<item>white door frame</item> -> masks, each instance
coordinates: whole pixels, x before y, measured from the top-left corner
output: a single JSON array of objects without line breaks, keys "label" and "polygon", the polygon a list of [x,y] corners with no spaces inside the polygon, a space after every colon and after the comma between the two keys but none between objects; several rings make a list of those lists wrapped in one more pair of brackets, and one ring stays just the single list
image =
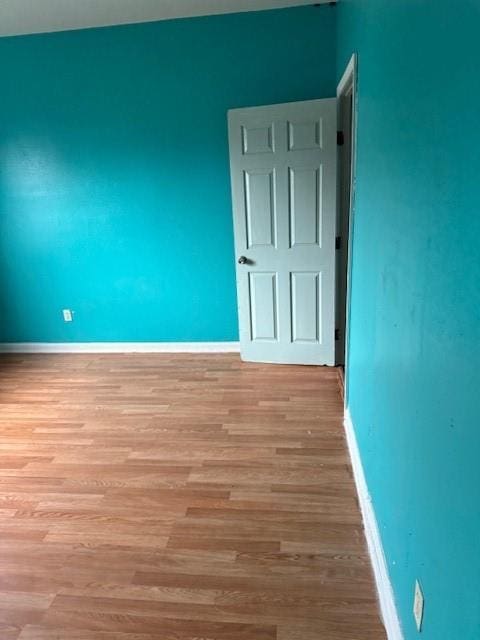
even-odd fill
[{"label": "white door frame", "polygon": [[[348,233],[348,249],[346,287],[345,339],[345,383],[344,399],[345,407],[348,407],[349,387],[349,361],[351,290],[352,253],[353,245],[356,174],[357,119],[357,57],[354,52],[348,63],[337,88],[337,121],[340,122],[341,98],[351,93],[352,97],[351,132],[350,195],[350,204],[348,214],[349,218]],[[339,217],[346,214],[339,209],[342,205],[342,198],[337,198],[338,213]]]}]

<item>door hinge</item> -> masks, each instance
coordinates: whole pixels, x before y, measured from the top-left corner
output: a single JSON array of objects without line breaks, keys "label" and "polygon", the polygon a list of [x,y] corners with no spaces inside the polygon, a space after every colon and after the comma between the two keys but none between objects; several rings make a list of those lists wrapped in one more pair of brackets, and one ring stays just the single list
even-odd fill
[{"label": "door hinge", "polygon": [[341,236],[337,236],[335,239],[335,248],[336,250],[340,250],[341,248]]},{"label": "door hinge", "polygon": [[337,131],[337,145],[339,146],[343,146],[345,141],[344,138],[344,132],[342,131]]},{"label": "door hinge", "polygon": [[335,339],[337,342],[340,338],[340,331],[339,329],[335,329]]}]

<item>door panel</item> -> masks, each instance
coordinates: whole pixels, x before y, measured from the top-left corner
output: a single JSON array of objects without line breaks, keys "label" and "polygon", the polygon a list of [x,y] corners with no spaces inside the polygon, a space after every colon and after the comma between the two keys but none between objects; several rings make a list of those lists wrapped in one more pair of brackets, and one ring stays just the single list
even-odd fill
[{"label": "door panel", "polygon": [[312,118],[302,122],[288,122],[288,151],[294,151],[322,148],[321,135],[321,119]]},{"label": "door panel", "polygon": [[291,276],[292,342],[297,343],[318,343],[321,335],[321,320],[320,293],[319,291],[321,274],[313,272],[293,272]]},{"label": "door panel", "polygon": [[247,248],[275,245],[275,226],[274,175],[274,171],[270,169],[257,169],[244,172],[244,180],[245,204],[247,220]]},{"label": "door panel", "polygon": [[250,286],[250,303],[251,337],[252,341],[278,341],[277,318],[277,273],[268,273],[252,272],[249,274]]},{"label": "door panel", "polygon": [[320,245],[321,213],[321,166],[317,167],[297,168],[289,168],[289,208],[290,230],[290,247],[315,244]]},{"label": "door panel", "polygon": [[246,126],[242,127],[243,153],[246,154],[271,153],[273,152],[273,124],[268,124],[264,126],[250,128]]},{"label": "door panel", "polygon": [[237,263],[237,285],[241,352],[244,360],[269,362],[311,364],[334,364],[334,321],[336,150],[336,100],[329,99],[233,110],[229,112],[229,135],[236,256],[242,264]]}]

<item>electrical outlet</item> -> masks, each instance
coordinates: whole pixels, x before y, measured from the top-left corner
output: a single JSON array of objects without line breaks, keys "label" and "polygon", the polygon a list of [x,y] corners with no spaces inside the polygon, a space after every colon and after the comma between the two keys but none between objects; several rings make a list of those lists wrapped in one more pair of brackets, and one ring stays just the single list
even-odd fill
[{"label": "electrical outlet", "polygon": [[65,322],[72,322],[73,320],[73,312],[69,309],[64,309],[63,312],[63,318]]},{"label": "electrical outlet", "polygon": [[424,599],[423,592],[417,579],[415,585],[414,603],[413,608],[413,612],[418,632],[421,632],[423,619],[424,607]]}]

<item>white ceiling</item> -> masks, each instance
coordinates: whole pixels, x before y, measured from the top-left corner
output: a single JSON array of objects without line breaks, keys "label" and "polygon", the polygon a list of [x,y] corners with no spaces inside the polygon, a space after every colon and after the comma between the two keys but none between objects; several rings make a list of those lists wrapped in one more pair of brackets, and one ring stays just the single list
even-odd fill
[{"label": "white ceiling", "polygon": [[58,31],[110,25],[146,22],[174,18],[288,7],[309,4],[325,3],[329,0],[175,0],[0,0],[0,36]]}]

